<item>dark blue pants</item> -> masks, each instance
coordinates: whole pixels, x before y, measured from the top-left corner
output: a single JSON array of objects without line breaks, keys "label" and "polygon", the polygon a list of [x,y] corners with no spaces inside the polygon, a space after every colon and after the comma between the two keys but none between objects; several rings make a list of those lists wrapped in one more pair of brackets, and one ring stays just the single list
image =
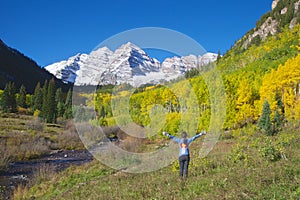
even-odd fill
[{"label": "dark blue pants", "polygon": [[180,156],[179,159],[180,175],[180,177],[182,177],[186,178],[188,174],[188,168],[190,159],[189,155],[182,155],[184,156]]}]

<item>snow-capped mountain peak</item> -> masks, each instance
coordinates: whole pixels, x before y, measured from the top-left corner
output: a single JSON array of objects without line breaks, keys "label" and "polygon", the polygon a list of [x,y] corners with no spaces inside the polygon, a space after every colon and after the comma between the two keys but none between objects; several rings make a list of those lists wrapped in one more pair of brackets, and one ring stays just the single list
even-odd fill
[{"label": "snow-capped mountain peak", "polygon": [[68,59],[45,67],[50,73],[54,74],[57,78],[61,79],[65,82],[70,82],[76,85],[99,85],[128,83],[134,86],[138,86],[142,84],[151,83],[158,83],[163,80],[170,80],[183,75],[189,70],[215,61],[218,55],[212,53],[208,53],[200,56],[191,55],[180,57],[167,58],[161,63],[156,59],[149,56],[146,52],[136,45],[130,42],[127,43],[122,45],[113,52],[108,47],[103,47],[93,51],[89,54],[78,54]]},{"label": "snow-capped mountain peak", "polygon": [[136,45],[130,42],[128,42],[124,44],[119,47],[116,51],[125,51],[126,50],[131,51],[132,49],[141,50],[142,52],[142,49]]},{"label": "snow-capped mountain peak", "polygon": [[81,54],[79,53],[74,56],[71,57],[67,60],[61,61],[47,66],[46,69],[47,70],[59,79],[63,80],[63,82],[68,83],[68,82],[73,83],[75,82],[77,75],[76,73],[79,69],[80,71],[80,66],[85,62],[88,57],[88,55],[86,54]]},{"label": "snow-capped mountain peak", "polygon": [[105,46],[106,47],[99,48],[91,52],[90,55],[95,55],[93,56],[100,55],[101,56],[103,54],[112,55],[113,53],[109,48]]}]

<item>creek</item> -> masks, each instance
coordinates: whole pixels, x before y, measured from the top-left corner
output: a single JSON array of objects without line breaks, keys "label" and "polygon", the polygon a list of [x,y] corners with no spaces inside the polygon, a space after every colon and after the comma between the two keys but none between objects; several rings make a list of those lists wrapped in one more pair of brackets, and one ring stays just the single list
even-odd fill
[{"label": "creek", "polygon": [[9,199],[13,192],[18,186],[20,184],[26,185],[33,179],[36,174],[47,173],[48,171],[55,172],[59,172],[67,168],[72,165],[81,165],[85,163],[91,162],[93,160],[93,156],[86,150],[58,150],[52,152],[49,154],[39,158],[25,161],[19,161],[10,163],[6,171],[0,173],[0,199],[7,200]]}]

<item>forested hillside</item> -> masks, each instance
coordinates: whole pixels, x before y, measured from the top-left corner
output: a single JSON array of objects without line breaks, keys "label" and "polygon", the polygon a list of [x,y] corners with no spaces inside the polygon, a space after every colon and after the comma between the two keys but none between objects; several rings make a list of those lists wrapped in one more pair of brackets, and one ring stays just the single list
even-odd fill
[{"label": "forested hillside", "polygon": [[[263,105],[266,100],[271,104],[271,120],[274,120],[274,113],[279,109],[276,105],[275,95],[283,102],[284,108],[277,112],[288,122],[299,120],[299,86],[300,82],[299,63],[299,59],[300,25],[298,24],[293,29],[285,28],[282,32],[277,35],[269,37],[258,45],[254,44],[242,53],[237,53],[235,48],[230,49],[215,66],[210,66],[210,68],[217,68],[221,74],[226,94],[226,120],[224,125],[224,129],[238,128],[250,123],[256,123],[261,115]],[[190,88],[183,87],[185,80],[166,86],[161,85],[148,87],[135,92],[130,98],[130,113],[133,121],[143,126],[149,125],[150,121],[149,115],[153,106],[160,103],[167,112],[167,122],[164,128],[169,131],[174,132],[178,131],[181,118],[187,103],[181,100],[175,93],[183,97],[189,96]],[[202,74],[188,79],[197,97],[200,114],[198,129],[208,128],[210,119],[211,109],[211,100],[205,77],[209,77],[208,72],[202,70],[197,74]],[[105,90],[99,89],[96,94],[95,103],[101,125],[114,125],[115,123],[111,107],[112,89]],[[131,94],[130,92],[122,91],[119,96],[113,95],[113,98],[120,98]],[[215,85],[215,89],[222,86]],[[193,118],[190,114],[188,117]]]},{"label": "forested hillside", "polygon": [[[295,107],[299,98],[297,90],[299,83],[299,73],[294,73],[299,67],[296,60],[299,54],[299,38],[300,40],[299,24],[292,29],[286,28],[282,33],[268,38],[259,45],[253,45],[243,53],[236,53],[234,48],[226,54],[218,65],[218,67],[222,72],[226,89],[227,101],[227,118],[226,127],[237,127],[250,122],[255,122],[260,115],[263,103],[266,100],[274,102],[275,95],[276,91],[280,96],[287,110]],[[286,78],[286,83],[282,82],[280,83],[266,96],[264,88],[270,73],[274,73],[279,68],[284,69],[285,73],[289,74]],[[289,106],[286,98],[292,98],[293,93],[296,95],[291,103],[293,104]],[[289,120],[295,119],[294,116],[287,116]],[[274,104],[271,109],[275,111]],[[295,91],[289,93],[285,91]],[[276,77],[274,81],[280,77]]]},{"label": "forested hillside", "polygon": [[50,81],[53,78],[55,81],[57,86],[62,88],[66,92],[70,87],[70,85],[65,84],[47,71],[39,66],[36,62],[26,56],[15,49],[8,47],[0,38],[0,89],[4,89],[6,85],[10,82],[14,82],[14,83],[18,90],[23,84],[25,87],[27,92],[33,94],[35,87],[38,82],[42,83],[46,80]]}]

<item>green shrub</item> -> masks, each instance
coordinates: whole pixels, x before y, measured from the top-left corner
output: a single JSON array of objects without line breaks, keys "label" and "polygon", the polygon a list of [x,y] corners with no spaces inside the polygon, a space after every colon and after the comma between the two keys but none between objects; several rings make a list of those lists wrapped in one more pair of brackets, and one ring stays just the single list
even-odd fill
[{"label": "green shrub", "polygon": [[264,145],[264,146],[261,147],[259,151],[260,151],[261,155],[269,161],[277,161],[281,159],[281,154],[280,150],[276,145],[272,144],[272,141],[271,140],[267,140]]},{"label": "green shrub", "polygon": [[232,149],[231,154],[229,158],[232,162],[236,163],[241,161],[245,163],[246,164],[248,163],[249,159],[249,157],[247,153],[246,152],[246,147],[240,144],[235,145]]}]

